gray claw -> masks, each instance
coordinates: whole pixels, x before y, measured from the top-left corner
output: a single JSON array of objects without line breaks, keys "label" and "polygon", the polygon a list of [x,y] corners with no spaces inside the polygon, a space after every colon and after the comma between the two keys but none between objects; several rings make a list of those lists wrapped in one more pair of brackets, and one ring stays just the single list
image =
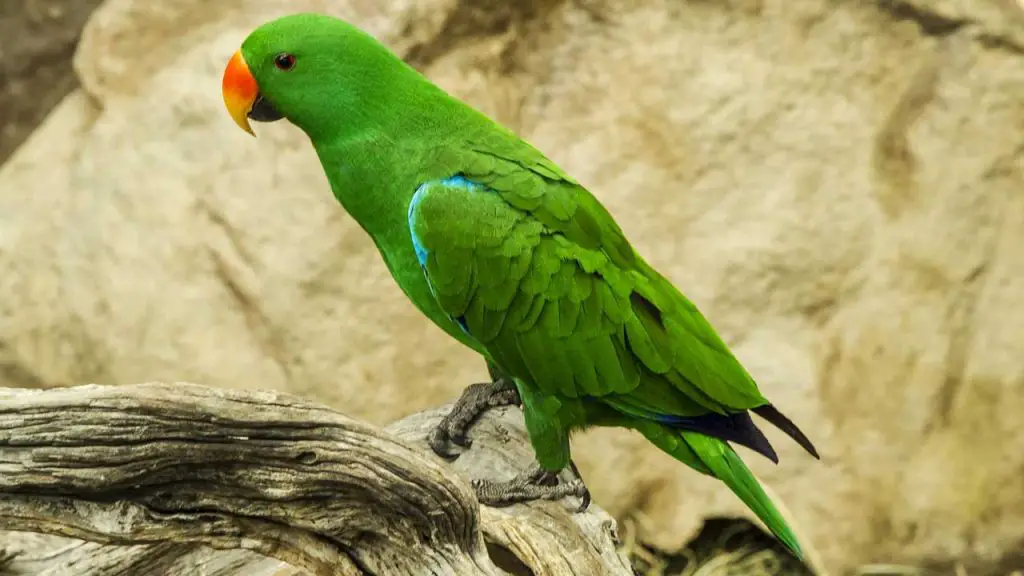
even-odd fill
[{"label": "gray claw", "polygon": [[442,424],[432,429],[427,438],[427,442],[435,454],[447,460],[453,460],[458,457],[459,453],[451,449],[451,445],[456,443],[451,441],[450,436]]},{"label": "gray claw", "polygon": [[589,489],[586,488],[585,483],[579,470],[574,461],[570,460],[570,470],[575,476],[577,480],[583,487],[583,494],[580,496],[581,500],[581,504],[577,511],[577,512],[581,513],[586,511],[591,503],[592,499]]},{"label": "gray claw", "polygon": [[540,500],[558,500],[571,496],[581,498],[582,503],[577,512],[582,512],[589,506],[591,499],[589,491],[577,473],[577,479],[566,482],[558,482],[557,475],[537,466],[506,482],[498,482],[480,479],[471,480],[471,484],[481,504],[493,507],[503,507],[518,503]]}]

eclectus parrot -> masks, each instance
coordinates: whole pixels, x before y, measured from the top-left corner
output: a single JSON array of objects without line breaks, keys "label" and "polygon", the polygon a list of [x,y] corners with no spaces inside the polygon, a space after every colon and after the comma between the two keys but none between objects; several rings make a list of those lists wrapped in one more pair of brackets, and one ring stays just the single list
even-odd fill
[{"label": "eclectus parrot", "polygon": [[339,203],[373,240],[395,281],[420,311],[452,337],[482,355],[497,383],[469,388],[431,443],[440,454],[447,437],[461,437],[473,417],[491,405],[520,403],[538,465],[508,482],[474,481],[481,502],[496,505],[538,498],[589,497],[581,480],[551,485],[555,475],[571,464],[569,434],[595,425],[634,429],[660,449],[699,472],[720,479],[798,556],[802,555],[795,534],[730,444],[742,445],[776,462],[775,451],[751,418],[751,411],[782,430],[817,458],[816,450],[806,436],[762,395],[755,382],[694,304],[636,252],[606,208],[585,188],[528,142],[442,90],[365,32],[340,19],[318,14],[296,14],[273,20],[253,31],[227,64],[222,87],[225,104],[236,124],[252,135],[249,119],[264,122],[287,119],[308,135]]}]

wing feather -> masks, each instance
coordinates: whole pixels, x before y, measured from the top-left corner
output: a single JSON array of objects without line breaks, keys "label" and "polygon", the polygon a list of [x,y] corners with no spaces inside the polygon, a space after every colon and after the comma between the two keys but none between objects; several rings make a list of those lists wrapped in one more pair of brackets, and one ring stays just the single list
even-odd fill
[{"label": "wing feather", "polygon": [[615,400],[630,411],[667,411],[668,415],[691,416],[710,412],[729,413],[767,404],[754,382],[692,304],[636,255],[611,217],[591,195],[550,162],[523,152],[479,151],[458,155],[464,169],[447,179],[426,183],[418,189],[410,210],[410,228],[415,246],[425,251],[424,272],[443,309],[500,362],[521,377],[530,379],[543,393],[573,398],[630,395],[629,402]]}]

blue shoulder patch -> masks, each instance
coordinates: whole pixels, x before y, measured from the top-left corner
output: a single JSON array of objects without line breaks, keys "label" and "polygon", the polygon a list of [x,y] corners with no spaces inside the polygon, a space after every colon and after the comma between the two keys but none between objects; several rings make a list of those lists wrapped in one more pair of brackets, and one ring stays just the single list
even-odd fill
[{"label": "blue shoulder patch", "polygon": [[409,206],[407,219],[413,245],[418,261],[422,267],[426,265],[428,251],[416,234],[415,229],[415,212],[419,203],[434,186],[450,187],[456,187],[471,191],[477,191],[485,189],[486,187],[461,175],[456,175],[445,179],[426,182],[420,185],[414,193]]},{"label": "blue shoulder patch", "polygon": [[[434,288],[426,272],[426,265],[429,253],[428,249],[422,244],[422,239],[417,236],[415,229],[418,205],[434,187],[460,188],[469,191],[486,191],[488,187],[468,179],[460,174],[448,178],[426,182],[420,185],[416,190],[410,202],[407,215],[408,225],[414,250],[418,261],[426,276],[428,285],[433,294]],[[451,318],[464,333],[472,338],[465,317]]]},{"label": "blue shoulder patch", "polygon": [[486,187],[483,185],[468,179],[464,175],[459,174],[440,181],[441,184],[445,186],[456,187],[460,187],[472,191],[477,191]]},{"label": "blue shoulder patch", "polygon": [[428,252],[415,232],[415,212],[419,203],[422,199],[430,186],[436,184],[436,182],[428,182],[419,186],[413,196],[410,203],[407,216],[409,229],[413,245],[417,259],[421,267],[426,267]]}]

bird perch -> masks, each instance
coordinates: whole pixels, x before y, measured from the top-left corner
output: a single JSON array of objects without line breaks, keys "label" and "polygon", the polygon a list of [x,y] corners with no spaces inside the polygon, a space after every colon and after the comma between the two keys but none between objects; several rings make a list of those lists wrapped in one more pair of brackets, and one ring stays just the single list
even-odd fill
[{"label": "bird perch", "polygon": [[538,502],[498,509],[480,507],[467,481],[471,478],[508,479],[533,461],[518,409],[496,409],[485,415],[472,431],[474,445],[452,464],[436,458],[424,442],[427,433],[447,411],[447,407],[409,416],[383,430],[290,395],[217,389],[190,384],[153,383],[128,386],[86,386],[48,390],[0,389],[0,530],[0,555],[9,554],[7,574],[136,574],[279,575],[308,573],[314,575],[632,575],[627,562],[616,550],[615,522],[595,505],[583,514],[574,513],[576,502]]}]

